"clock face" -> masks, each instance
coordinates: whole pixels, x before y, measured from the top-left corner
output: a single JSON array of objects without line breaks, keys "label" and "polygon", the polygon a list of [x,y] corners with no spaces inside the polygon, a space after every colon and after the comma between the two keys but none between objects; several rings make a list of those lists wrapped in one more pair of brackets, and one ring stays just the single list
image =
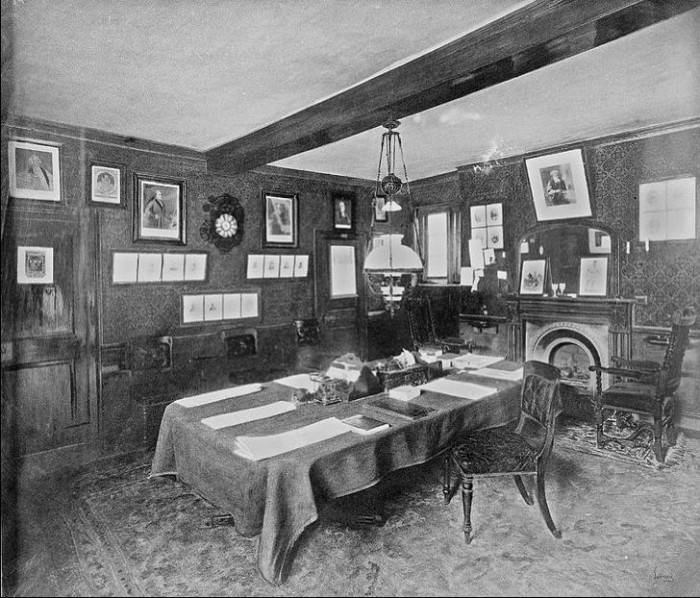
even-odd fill
[{"label": "clock face", "polygon": [[215,221],[215,228],[216,232],[220,237],[227,238],[233,237],[238,230],[238,223],[235,217],[227,212],[218,216]]}]

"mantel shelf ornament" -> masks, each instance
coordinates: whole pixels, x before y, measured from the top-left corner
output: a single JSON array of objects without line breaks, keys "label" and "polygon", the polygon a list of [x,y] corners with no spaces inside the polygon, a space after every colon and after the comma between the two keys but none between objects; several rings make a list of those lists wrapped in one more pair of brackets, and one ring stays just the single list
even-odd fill
[{"label": "mantel shelf ornament", "polygon": [[234,247],[241,243],[244,231],[244,209],[240,204],[238,199],[225,193],[216,197],[211,196],[204,202],[203,207],[204,212],[208,213],[209,217],[201,226],[199,230],[201,238],[211,243],[223,253],[227,253]]}]

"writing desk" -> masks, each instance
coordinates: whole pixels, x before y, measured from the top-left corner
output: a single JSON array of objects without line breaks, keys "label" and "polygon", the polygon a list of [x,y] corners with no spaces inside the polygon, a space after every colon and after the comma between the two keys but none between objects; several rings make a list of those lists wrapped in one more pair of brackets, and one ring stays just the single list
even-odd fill
[{"label": "writing desk", "polygon": [[298,428],[329,417],[343,418],[363,411],[363,405],[373,397],[331,405],[309,404],[273,417],[215,430],[201,423],[201,419],[229,412],[291,399],[293,388],[274,382],[266,383],[261,391],[196,407],[184,407],[177,403],[170,404],[164,412],[150,475],[175,475],[218,507],[232,514],[237,531],[246,536],[260,535],[258,550],[258,567],[264,579],[275,585],[282,583],[292,548],[304,529],[318,518],[319,507],[326,501],[363,490],[375,484],[390,472],[426,462],[448,447],[461,430],[485,428],[509,422],[519,415],[519,382],[474,377],[465,373],[449,377],[497,388],[496,393],[476,401],[433,392],[424,392],[411,402],[436,409],[425,417],[413,421],[387,414],[383,419],[391,424],[390,429],[366,436],[350,432],[264,460],[251,461],[234,453],[234,440],[237,435],[270,435]]}]

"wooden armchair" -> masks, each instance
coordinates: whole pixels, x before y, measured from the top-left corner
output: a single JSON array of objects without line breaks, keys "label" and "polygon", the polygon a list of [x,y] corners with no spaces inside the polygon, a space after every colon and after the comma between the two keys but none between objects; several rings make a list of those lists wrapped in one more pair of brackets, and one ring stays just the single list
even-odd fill
[{"label": "wooden armchair", "polygon": [[460,338],[439,338],[436,334],[435,324],[430,299],[425,296],[419,295],[405,298],[401,307],[405,309],[414,351],[426,347],[437,347],[443,350],[459,353],[462,349],[472,351],[473,343],[467,342]]},{"label": "wooden armchair", "polygon": [[545,476],[547,465],[553,446],[555,424],[556,418],[561,411],[561,402],[559,394],[560,369],[548,364],[533,360],[525,363],[521,395],[521,413],[517,425],[513,423],[498,427],[466,433],[446,452],[443,491],[445,504],[449,503],[457,488],[452,481],[452,472],[455,468],[461,481],[463,511],[464,517],[463,530],[466,543],[471,543],[471,515],[473,488],[473,479],[506,475],[511,475],[526,504],[533,505],[533,501],[525,486],[522,475],[535,476],[537,502],[548,529],[558,539],[561,535],[551,516],[545,494]]},{"label": "wooden armchair", "polygon": [[[637,445],[645,432],[652,434],[654,455],[658,462],[664,462],[668,446],[664,449],[663,442],[664,431],[669,446],[675,445],[677,436],[674,420],[675,394],[680,384],[682,363],[688,341],[689,328],[696,322],[696,310],[690,305],[673,315],[671,330],[663,362],[628,360],[617,357],[612,358],[612,367],[594,365],[588,368],[596,374],[595,412],[597,435],[597,444],[600,448],[612,441],[633,446]],[[619,414],[638,414],[643,417],[627,437],[611,436],[605,433],[605,419],[609,411]],[[615,381],[606,389],[602,389],[602,372],[611,375]],[[643,420],[644,415],[651,418],[653,423]]]}]

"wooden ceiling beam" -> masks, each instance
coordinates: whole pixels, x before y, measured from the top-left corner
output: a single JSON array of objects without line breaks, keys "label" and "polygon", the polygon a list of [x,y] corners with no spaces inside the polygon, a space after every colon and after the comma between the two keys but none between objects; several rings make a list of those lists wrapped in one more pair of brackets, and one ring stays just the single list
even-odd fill
[{"label": "wooden ceiling beam", "polygon": [[607,0],[603,3],[584,0],[537,0],[532,3],[434,50],[321,102],[247,135],[209,150],[205,153],[209,170],[238,173],[334,142],[379,126],[391,118],[401,118],[426,110],[565,59],[697,7],[697,0]]}]

